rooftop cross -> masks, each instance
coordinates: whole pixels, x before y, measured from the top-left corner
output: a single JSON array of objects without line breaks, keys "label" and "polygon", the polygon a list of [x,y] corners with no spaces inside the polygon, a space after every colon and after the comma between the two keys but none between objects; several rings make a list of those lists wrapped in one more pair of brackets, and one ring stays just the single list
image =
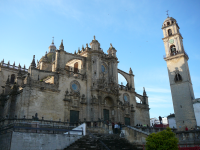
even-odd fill
[{"label": "rooftop cross", "polygon": [[52,44],[54,44],[54,37],[52,37]]},{"label": "rooftop cross", "polygon": [[170,10],[165,11],[167,12],[167,16],[169,17],[168,11]]}]

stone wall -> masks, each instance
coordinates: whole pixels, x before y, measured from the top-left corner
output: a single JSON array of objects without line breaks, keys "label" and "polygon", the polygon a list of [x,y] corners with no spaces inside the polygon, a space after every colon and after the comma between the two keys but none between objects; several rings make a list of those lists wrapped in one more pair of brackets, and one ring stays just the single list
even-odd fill
[{"label": "stone wall", "polygon": [[12,132],[8,132],[10,133],[0,134],[0,150],[10,150],[11,140],[12,136]]},{"label": "stone wall", "polygon": [[122,132],[123,132],[126,139],[131,143],[137,144],[141,145],[146,143],[146,138],[147,138],[149,134],[134,128],[130,127],[123,127]]},{"label": "stone wall", "polygon": [[[48,150],[54,150],[63,149],[65,148],[74,142],[78,139],[82,137],[83,136],[78,135],[74,135],[56,134],[49,134],[33,133],[29,133],[13,132],[12,135],[12,139],[11,146],[10,150],[28,150],[26,149],[33,150],[37,150],[41,149]],[[7,149],[3,149],[1,150],[5,150]]]}]

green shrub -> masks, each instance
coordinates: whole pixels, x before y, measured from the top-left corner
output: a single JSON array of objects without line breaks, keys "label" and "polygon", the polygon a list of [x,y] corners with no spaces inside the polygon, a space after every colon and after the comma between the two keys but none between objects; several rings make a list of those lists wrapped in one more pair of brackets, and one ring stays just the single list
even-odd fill
[{"label": "green shrub", "polygon": [[147,143],[146,144],[146,150],[178,150],[178,140],[175,136],[175,135],[171,130],[169,127],[167,129],[157,133],[153,133],[149,135],[146,139]]}]

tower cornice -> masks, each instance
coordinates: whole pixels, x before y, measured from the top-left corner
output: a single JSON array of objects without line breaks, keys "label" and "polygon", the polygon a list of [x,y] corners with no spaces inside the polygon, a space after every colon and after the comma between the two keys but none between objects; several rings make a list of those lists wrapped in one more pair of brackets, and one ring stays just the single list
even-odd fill
[{"label": "tower cornice", "polygon": [[169,36],[165,36],[167,37],[162,38],[162,40],[168,39],[177,35],[181,37],[181,39],[183,39],[182,35],[180,33],[176,33]]},{"label": "tower cornice", "polygon": [[175,55],[171,56],[166,56],[168,57],[164,56],[164,60],[166,61],[177,58],[181,57],[185,57],[187,61],[189,58],[189,57],[186,52],[183,52],[179,53]]}]

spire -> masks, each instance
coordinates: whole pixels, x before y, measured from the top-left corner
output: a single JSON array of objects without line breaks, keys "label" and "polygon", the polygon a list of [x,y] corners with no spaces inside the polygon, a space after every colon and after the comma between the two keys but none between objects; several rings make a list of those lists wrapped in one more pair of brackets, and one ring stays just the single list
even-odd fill
[{"label": "spire", "polygon": [[61,42],[61,43],[59,47],[59,50],[64,50],[63,41],[62,39]]},{"label": "spire", "polygon": [[97,40],[95,38],[95,34],[94,36],[94,39],[92,40]]},{"label": "spire", "polygon": [[147,96],[144,86],[143,89],[143,96]]},{"label": "spire", "polygon": [[21,66],[19,62],[18,69],[22,70],[21,69]]},{"label": "spire", "polygon": [[82,45],[82,51],[84,51],[84,45]]},{"label": "spire", "polygon": [[133,74],[133,72],[131,68],[130,67],[129,74]]},{"label": "spire", "polygon": [[15,62],[14,60],[13,67],[14,69],[15,66]]},{"label": "spire", "polygon": [[9,68],[10,64],[10,62],[9,60],[7,65],[8,65]]},{"label": "spire", "polygon": [[31,67],[36,67],[35,60],[35,55],[33,55],[33,59],[31,65]]},{"label": "spire", "polygon": [[4,59],[3,58],[2,63],[4,63]]},{"label": "spire", "polygon": [[75,55],[76,53],[76,49],[74,53]]},{"label": "spire", "polygon": [[45,58],[47,58],[47,52],[46,50]]},{"label": "spire", "polygon": [[26,68],[24,63],[24,68],[22,69],[26,69]]},{"label": "spire", "polygon": [[112,43],[110,43],[110,49],[113,48]]},{"label": "spire", "polygon": [[54,37],[52,37],[52,44],[54,44]]}]

